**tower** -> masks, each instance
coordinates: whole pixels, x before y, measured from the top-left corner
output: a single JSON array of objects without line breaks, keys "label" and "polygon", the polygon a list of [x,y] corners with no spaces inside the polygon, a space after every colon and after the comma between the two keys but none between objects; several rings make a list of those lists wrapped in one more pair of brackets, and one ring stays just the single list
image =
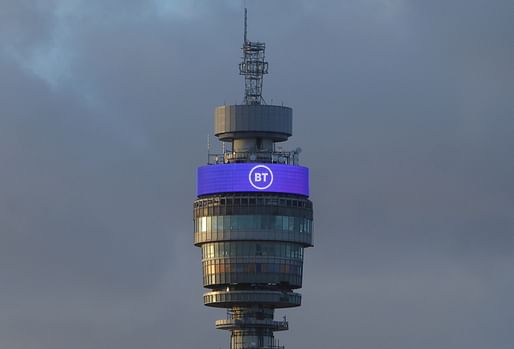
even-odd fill
[{"label": "tower", "polygon": [[265,43],[247,41],[247,12],[245,8],[243,59],[239,66],[240,73],[245,79],[245,92],[243,105],[224,105],[216,108],[214,117],[215,135],[224,145],[222,154],[209,154],[208,164],[197,168],[197,198],[194,203],[194,244],[202,249],[203,286],[209,290],[204,296],[204,305],[227,309],[226,319],[216,321],[216,328],[231,331],[230,349],[284,349],[274,337],[274,332],[289,329],[287,320],[274,320],[274,309],[301,306],[301,295],[294,291],[302,286],[304,248],[312,246],[312,231],[313,209],[309,196],[309,168],[299,166],[299,149],[292,151],[277,151],[274,144],[286,141],[292,134],[292,108],[266,104],[262,96],[263,75],[268,73],[268,64],[265,60]]}]

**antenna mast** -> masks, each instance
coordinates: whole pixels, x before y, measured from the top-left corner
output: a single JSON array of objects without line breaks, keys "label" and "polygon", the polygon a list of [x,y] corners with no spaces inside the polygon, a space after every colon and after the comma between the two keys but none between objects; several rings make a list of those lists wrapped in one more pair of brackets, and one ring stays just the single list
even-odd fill
[{"label": "antenna mast", "polygon": [[268,62],[265,61],[265,43],[257,42],[252,42],[247,39],[247,8],[245,8],[244,19],[244,43],[242,48],[243,52],[243,60],[239,65],[240,75],[243,75],[245,79],[245,90],[244,103],[248,105],[259,104],[264,104],[265,102],[262,96],[263,75],[268,73]]},{"label": "antenna mast", "polygon": [[245,8],[244,11],[244,44],[248,43],[247,42],[247,8]]}]

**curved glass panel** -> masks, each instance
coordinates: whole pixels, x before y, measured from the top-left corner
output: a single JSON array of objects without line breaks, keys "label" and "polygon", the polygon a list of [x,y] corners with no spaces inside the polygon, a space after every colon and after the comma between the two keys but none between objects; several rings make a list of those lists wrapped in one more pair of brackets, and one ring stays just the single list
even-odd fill
[{"label": "curved glass panel", "polygon": [[209,259],[229,257],[273,257],[303,260],[303,246],[299,244],[282,242],[267,242],[245,241],[236,241],[232,242],[215,242],[202,245],[202,257],[204,260]]},{"label": "curved glass panel", "polygon": [[244,283],[253,284],[257,283],[270,284],[276,284],[285,283],[290,285],[290,287],[297,288],[301,287],[303,266],[301,261],[288,260],[280,260],[271,258],[263,262],[246,262],[212,259],[203,262],[203,278],[204,286],[226,284],[239,284]]},{"label": "curved glass panel", "polygon": [[302,217],[274,215],[228,215],[224,216],[209,216],[197,217],[195,220],[195,232],[207,233],[229,231],[257,231],[261,230],[268,231],[278,231],[308,233],[312,233],[312,220]]},{"label": "curved glass panel", "polygon": [[209,216],[236,215],[258,214],[265,215],[278,215],[287,216],[304,217],[313,220],[312,203],[310,200],[296,196],[286,195],[264,195],[256,193],[245,195],[239,193],[234,195],[229,194],[225,195],[216,195],[198,199],[194,203],[194,217]]}]

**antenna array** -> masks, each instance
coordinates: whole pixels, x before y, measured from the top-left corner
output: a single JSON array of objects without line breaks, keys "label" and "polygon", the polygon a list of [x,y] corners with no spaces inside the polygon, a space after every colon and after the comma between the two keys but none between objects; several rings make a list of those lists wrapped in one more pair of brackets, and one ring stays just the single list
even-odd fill
[{"label": "antenna array", "polygon": [[244,103],[248,105],[260,104],[264,104],[265,102],[262,96],[263,75],[268,73],[268,62],[265,61],[265,44],[260,42],[252,42],[247,39],[247,10],[245,7],[244,26],[244,43],[242,48],[243,52],[243,60],[239,65],[240,75],[243,75],[245,79],[245,90]]}]

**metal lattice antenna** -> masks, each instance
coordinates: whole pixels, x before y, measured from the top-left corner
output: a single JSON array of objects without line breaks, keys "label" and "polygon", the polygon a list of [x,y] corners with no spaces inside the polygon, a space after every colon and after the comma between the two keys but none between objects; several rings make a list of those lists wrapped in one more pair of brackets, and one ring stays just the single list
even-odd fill
[{"label": "metal lattice antenna", "polygon": [[243,52],[243,60],[239,65],[240,76],[243,75],[245,79],[245,90],[244,103],[248,105],[255,104],[261,104],[265,103],[262,94],[263,76],[268,73],[268,62],[265,61],[265,44],[260,42],[252,42],[247,39],[247,10],[245,7],[244,24],[244,43],[242,48]]}]

